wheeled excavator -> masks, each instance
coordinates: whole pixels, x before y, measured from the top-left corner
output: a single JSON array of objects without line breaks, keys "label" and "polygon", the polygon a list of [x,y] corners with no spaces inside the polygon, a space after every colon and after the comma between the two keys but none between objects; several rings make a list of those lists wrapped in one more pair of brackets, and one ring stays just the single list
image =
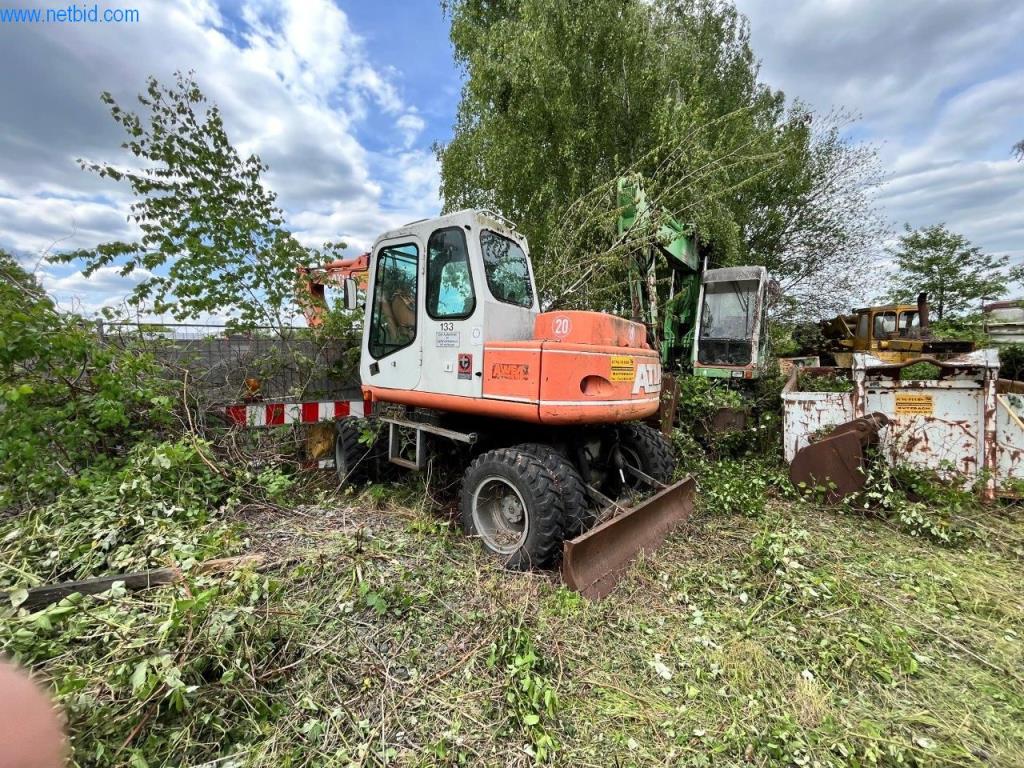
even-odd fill
[{"label": "wheeled excavator", "polygon": [[510,569],[549,568],[560,561],[565,584],[593,598],[610,591],[631,559],[658,546],[671,529],[685,520],[693,505],[695,483],[688,476],[674,483],[676,463],[668,440],[643,422],[658,412],[663,372],[659,354],[648,342],[645,325],[608,314],[583,311],[541,312],[526,239],[502,216],[483,210],[468,210],[414,222],[379,236],[368,254],[301,271],[313,304],[308,315],[311,326],[320,323],[324,284],[341,285],[346,309],[358,311],[360,283],[365,286],[359,375],[364,397],[372,402],[372,417],[345,417],[336,423],[335,466],[343,485],[373,479],[394,467],[423,471],[433,456],[462,464],[460,512],[465,531]]}]

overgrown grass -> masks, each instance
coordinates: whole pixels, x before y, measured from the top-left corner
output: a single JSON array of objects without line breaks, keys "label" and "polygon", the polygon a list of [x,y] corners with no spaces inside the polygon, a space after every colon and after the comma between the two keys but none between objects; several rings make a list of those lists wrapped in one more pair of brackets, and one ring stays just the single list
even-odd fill
[{"label": "overgrown grass", "polygon": [[268,507],[233,521],[247,524],[248,549],[268,553],[271,565],[265,574],[244,570],[220,579],[195,576],[172,588],[71,600],[35,615],[8,611],[0,625],[1,646],[54,688],[67,710],[79,765],[334,765],[393,766],[554,764],[568,766],[745,765],[1018,765],[1024,750],[1024,578],[1021,567],[1024,521],[1016,508],[994,507],[961,522],[978,533],[950,548],[893,528],[891,521],[825,509],[789,499],[777,470],[750,458],[703,467],[700,509],[689,525],[634,569],[607,600],[591,603],[563,589],[552,574],[513,574],[497,568],[453,525],[445,498],[427,508],[434,486],[408,485],[338,496],[328,491],[316,502],[289,512]]}]

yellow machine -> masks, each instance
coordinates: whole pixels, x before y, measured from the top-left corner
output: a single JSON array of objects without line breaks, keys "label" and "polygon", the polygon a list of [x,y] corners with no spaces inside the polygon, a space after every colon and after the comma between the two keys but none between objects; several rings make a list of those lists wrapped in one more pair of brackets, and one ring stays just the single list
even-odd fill
[{"label": "yellow machine", "polygon": [[823,333],[834,345],[830,351],[838,367],[852,368],[854,352],[869,353],[885,362],[899,363],[926,355],[940,359],[973,351],[975,346],[972,341],[932,339],[928,317],[927,294],[921,293],[916,304],[894,304],[859,308],[849,315],[843,315],[822,323]]}]

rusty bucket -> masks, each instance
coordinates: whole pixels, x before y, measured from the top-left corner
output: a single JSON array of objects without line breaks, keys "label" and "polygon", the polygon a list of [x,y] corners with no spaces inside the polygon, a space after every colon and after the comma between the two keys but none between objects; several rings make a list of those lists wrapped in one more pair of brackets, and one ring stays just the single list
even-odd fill
[{"label": "rusty bucket", "polygon": [[686,521],[694,506],[695,482],[691,476],[663,489],[639,505],[629,509],[573,539],[564,541],[561,573],[564,584],[590,599],[598,599],[608,594],[619,580],[629,563],[641,552],[651,553],[660,545],[671,530]]},{"label": "rusty bucket", "polygon": [[867,451],[878,444],[880,429],[888,424],[888,419],[883,413],[877,412],[835,426],[830,433],[814,441],[797,452],[789,468],[790,481],[799,490],[818,489],[827,504],[834,504],[864,488],[866,481]]}]

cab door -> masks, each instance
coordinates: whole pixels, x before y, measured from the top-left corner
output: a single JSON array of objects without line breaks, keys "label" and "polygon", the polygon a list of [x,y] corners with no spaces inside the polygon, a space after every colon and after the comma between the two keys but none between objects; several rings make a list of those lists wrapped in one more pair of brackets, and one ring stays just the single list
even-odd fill
[{"label": "cab door", "polygon": [[371,386],[404,390],[416,389],[421,379],[422,361],[422,277],[424,250],[422,242],[415,236],[404,236],[398,239],[381,242],[377,246],[372,258],[373,272],[368,290],[368,319],[365,328],[360,370],[362,384]]},{"label": "cab door", "polygon": [[479,278],[472,266],[466,228],[458,225],[436,228],[428,236],[424,269],[423,334],[422,338],[424,374],[419,389],[433,393],[479,398],[482,394],[483,338],[481,319],[484,311],[477,289]]}]

